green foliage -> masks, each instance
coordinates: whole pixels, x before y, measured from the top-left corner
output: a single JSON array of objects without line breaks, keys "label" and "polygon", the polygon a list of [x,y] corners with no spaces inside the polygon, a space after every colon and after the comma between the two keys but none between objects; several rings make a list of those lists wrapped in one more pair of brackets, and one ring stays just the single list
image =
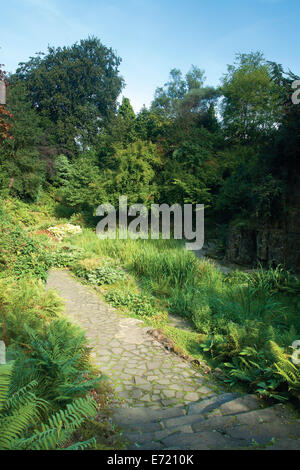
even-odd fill
[{"label": "green foliage", "polygon": [[[5,205],[7,212],[1,207],[2,259],[2,269],[0,283],[0,338],[4,341],[7,348],[7,359],[15,361],[13,373],[4,373],[7,366],[0,366],[0,448],[19,450],[47,450],[64,448],[72,450],[91,448],[108,448],[110,444],[121,447],[122,443],[115,436],[117,432],[106,418],[104,426],[92,428],[98,433],[84,440],[81,434],[75,438],[74,431],[80,431],[86,420],[96,416],[98,405],[89,395],[92,390],[101,404],[103,414],[110,391],[99,371],[93,369],[90,360],[89,351],[83,331],[61,317],[63,303],[53,291],[46,291],[43,282],[39,278],[45,279],[48,269],[53,265],[69,265],[78,261],[83,255],[83,249],[71,247],[68,243],[59,245],[59,249],[55,250],[55,244],[48,246],[38,237],[34,239],[27,231],[31,223],[40,224],[45,217],[49,228],[48,208],[32,204],[28,206],[17,200],[8,200]],[[38,255],[40,266],[38,270],[34,261]],[[22,228],[15,226],[22,223]],[[11,256],[15,251],[17,256]]]},{"label": "green foliage", "polygon": [[55,161],[55,175],[54,179],[53,184],[58,187],[67,185],[68,181],[72,176],[72,165],[69,160],[67,156],[66,156],[62,154],[56,156]]},{"label": "green foliage", "polygon": [[104,299],[116,307],[120,307],[129,309],[133,313],[142,317],[154,316],[158,314],[158,307],[154,298],[151,298],[145,295],[135,293],[121,290],[112,290],[107,292]]},{"label": "green foliage", "polygon": [[21,64],[12,80],[24,82],[29,93],[30,99],[44,119],[46,124],[52,131],[56,140],[66,149],[70,151],[76,151],[75,137],[83,145],[90,145],[97,134],[99,119],[104,120],[115,110],[117,98],[123,86],[123,81],[118,72],[121,59],[115,55],[112,49],[106,47],[96,38],[92,37],[68,47],[59,48],[49,47],[47,54],[38,54],[26,63]]},{"label": "green foliage", "polygon": [[59,188],[58,193],[63,199],[66,204],[71,207],[78,208],[90,206],[94,208],[103,199],[103,192],[101,198],[97,200],[97,199],[101,193],[101,181],[99,169],[96,164],[94,151],[90,150],[80,155],[68,170],[68,177],[65,179],[65,183]]},{"label": "green foliage", "polygon": [[288,355],[284,353],[284,352],[275,342],[271,342],[271,349],[276,361],[275,366],[281,379],[287,382],[289,389],[289,391],[299,399],[300,399],[300,367],[292,363]]},{"label": "green foliage", "polygon": [[275,268],[271,268],[267,270],[263,270],[261,267],[250,274],[249,279],[251,285],[260,290],[264,290],[267,292],[271,293],[283,291],[293,282],[293,277],[283,266],[279,265]]},{"label": "green foliage", "polygon": [[51,321],[58,318],[62,310],[62,302],[54,292],[50,291],[46,291],[42,282],[32,279],[27,279],[13,280],[9,278],[4,278],[0,280],[0,333],[7,346],[11,344],[28,344],[28,334],[25,328],[25,323],[37,332],[37,334],[43,335]]},{"label": "green foliage", "polygon": [[75,264],[81,259],[85,256],[84,250],[75,246],[68,244],[63,243],[59,245],[57,249],[51,253],[51,257],[53,265],[58,268],[71,267]]},{"label": "green foliage", "polygon": [[31,107],[24,85],[20,83],[11,88],[8,98],[9,109],[13,116],[12,139],[6,139],[0,151],[0,194],[7,197],[9,194],[30,200],[36,200],[40,193],[46,174],[45,163],[41,160],[37,145],[42,134],[41,124],[37,112]]},{"label": "green foliage", "polygon": [[0,277],[5,277],[9,274],[18,277],[29,275],[35,276],[44,280],[46,279],[48,270],[52,264],[51,255],[45,249],[33,236],[29,236],[22,228],[14,225],[0,206]]},{"label": "green foliage", "polygon": [[84,259],[82,262],[80,262],[73,267],[73,272],[79,277],[83,279],[92,285],[108,285],[113,284],[121,280],[125,279],[126,275],[123,269],[117,266],[112,265],[111,261],[107,260],[102,260],[98,266],[88,266]]},{"label": "green foliage", "polygon": [[173,250],[167,247],[163,250],[158,250],[153,242],[150,246],[144,243],[140,246],[139,250],[135,252],[132,262],[132,268],[137,275],[146,278],[154,280],[162,280],[167,279],[170,286],[174,287],[178,286],[181,287],[189,283],[194,284],[194,280],[197,272],[199,272],[198,262],[194,255],[183,250]]},{"label": "green foliage", "polygon": [[[25,202],[17,198],[10,198],[5,200],[4,205],[6,216],[6,218],[10,220],[12,224],[16,226],[27,227],[38,226],[46,222],[48,224],[51,217],[51,209],[47,207],[45,203],[41,206],[40,204],[35,203],[31,203]],[[5,218],[3,212],[1,218]]]},{"label": "green foliage", "polygon": [[250,141],[254,142],[260,137],[264,137],[270,133],[273,129],[274,123],[278,121],[280,115],[279,92],[277,85],[271,80],[271,71],[269,66],[265,61],[263,55],[259,52],[251,53],[247,54],[237,54],[235,64],[228,66],[228,70],[223,79],[223,85],[221,89],[224,98],[223,107],[224,125],[229,136],[234,140],[240,142]]},{"label": "green foliage", "polygon": [[138,141],[123,149],[117,149],[114,158],[117,163],[117,167],[116,172],[112,174],[109,184],[107,187],[108,201],[112,203],[117,208],[119,195],[126,195],[128,198],[128,204],[141,203],[148,205],[158,200],[159,192],[156,180],[156,173],[162,165],[155,144]]},{"label": "green foliage", "polygon": [[[35,393],[36,382],[32,382],[25,387],[13,393],[10,390],[10,383],[13,378],[13,363],[0,366],[0,450],[52,450],[62,448],[72,436],[75,430],[79,428],[86,418],[96,415],[97,405],[93,399],[89,398],[81,398],[76,400],[71,404],[67,405],[66,409],[58,412],[50,416],[47,422],[42,422],[42,416],[48,406],[47,402],[38,398]],[[95,446],[95,439],[90,439],[89,441],[79,442],[68,447],[69,450],[83,449]]]},{"label": "green foliage", "polygon": [[154,99],[151,105],[151,109],[156,112],[160,113],[166,117],[174,117],[178,111],[179,106],[182,100],[189,94],[197,90],[201,89],[205,80],[204,71],[193,65],[190,70],[183,79],[180,69],[172,69],[170,73],[170,80],[162,87],[156,89]]},{"label": "green foliage", "polygon": [[[35,280],[12,280],[7,278],[0,280],[0,337],[7,345],[7,360],[14,360],[13,376],[5,374],[2,382],[2,373],[7,366],[0,366],[0,447],[15,449],[46,449],[67,448],[73,450],[94,446],[97,438],[98,446],[105,448],[112,442],[121,447],[121,443],[114,437],[117,431],[113,429],[108,421],[99,429],[93,428],[96,433],[83,440],[80,430],[87,419],[95,416],[96,405],[91,398],[86,398],[90,390],[97,390],[97,396],[103,403],[102,412],[105,412],[105,405],[109,391],[98,371],[93,370],[89,361],[89,353],[83,333],[80,329],[61,317],[62,302],[53,291],[45,291],[43,284]],[[4,401],[5,401],[5,417],[1,414]],[[78,429],[79,434],[75,439],[72,434]],[[4,391],[9,384],[9,397]]]},{"label": "green foliage", "polygon": [[122,102],[118,109],[116,117],[116,121],[114,124],[114,129],[116,133],[118,133],[117,141],[121,142],[125,147],[129,144],[137,140],[137,136],[135,128],[135,123],[136,117],[133,109],[128,98],[123,97]]},{"label": "green foliage", "polygon": [[26,350],[17,348],[14,354],[16,362],[15,382],[12,387],[18,387],[33,380],[38,383],[37,390],[39,395],[51,403],[53,407],[62,406],[71,403],[76,398],[85,396],[87,392],[95,387],[101,378],[91,377],[91,368],[89,362],[89,351],[86,345],[84,333],[77,327],[71,324],[64,319],[58,319],[52,321],[46,331],[42,334],[37,332],[25,324],[24,328],[27,335]]}]

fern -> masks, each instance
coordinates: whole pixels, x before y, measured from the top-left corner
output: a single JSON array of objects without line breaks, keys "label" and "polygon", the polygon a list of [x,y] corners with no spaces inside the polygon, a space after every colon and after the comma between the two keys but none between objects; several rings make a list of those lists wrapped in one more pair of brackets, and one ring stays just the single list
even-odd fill
[{"label": "fern", "polygon": [[39,395],[54,404],[63,406],[76,398],[83,396],[97,385],[102,378],[96,378],[91,376],[89,360],[89,351],[86,345],[84,334],[81,330],[67,322],[64,318],[59,320],[54,320],[50,325],[47,334],[43,337],[27,326],[24,326],[29,339],[29,346],[31,350],[31,354],[29,358],[25,356],[23,350],[17,354],[16,366],[13,387],[14,392],[27,383],[33,380],[38,382],[37,386]]},{"label": "fern", "polygon": [[12,366],[7,364],[1,366],[1,370],[0,391],[0,413],[1,413],[5,404],[8,394],[8,388],[11,380],[12,372]]},{"label": "fern", "polygon": [[[74,431],[79,428],[86,418],[94,417],[97,412],[97,403],[90,397],[84,398],[80,398],[67,405],[65,409],[61,409],[50,417],[46,423],[43,423],[41,417],[41,411],[45,411],[47,404],[44,400],[39,399],[35,394],[36,382],[32,382],[10,396],[10,385],[13,378],[13,372],[14,362],[0,367],[0,450],[24,450],[28,449],[35,450],[50,450],[63,447],[66,441],[70,440]],[[95,439],[90,439],[87,441],[73,444],[68,448],[71,450],[84,449],[95,445]]]},{"label": "fern", "polygon": [[300,399],[300,368],[295,365],[289,360],[289,356],[285,354],[281,348],[274,342],[270,342],[272,352],[276,360],[275,365],[277,372],[287,383],[290,391],[296,396]]}]

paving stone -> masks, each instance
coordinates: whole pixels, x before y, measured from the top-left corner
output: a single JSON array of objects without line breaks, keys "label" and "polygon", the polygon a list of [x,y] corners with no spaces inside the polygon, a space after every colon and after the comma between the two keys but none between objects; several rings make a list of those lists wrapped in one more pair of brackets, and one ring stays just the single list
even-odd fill
[{"label": "paving stone", "polygon": [[144,385],[148,383],[148,381],[144,378],[142,378],[138,376],[137,376],[133,378],[135,379],[134,380],[135,384],[140,385]]},{"label": "paving stone", "polygon": [[223,415],[230,414],[234,414],[246,412],[253,410],[256,410],[261,409],[261,402],[256,396],[250,395],[245,395],[247,396],[237,398],[229,402],[222,404],[219,409]]},{"label": "paving stone", "polygon": [[176,399],[161,399],[161,403],[163,407],[176,406],[181,405],[181,402],[177,402],[179,401],[175,398]]},{"label": "paving stone", "polygon": [[139,399],[147,403],[150,402],[152,402],[152,398],[150,394],[148,394],[143,396]]},{"label": "paving stone", "polygon": [[202,413],[204,414],[209,412],[215,409],[220,407],[224,402],[230,401],[236,398],[236,395],[232,394],[222,394],[220,395],[215,395],[212,397],[201,400],[195,403],[191,403],[188,407],[188,414],[195,414]]},{"label": "paving stone", "polygon": [[166,428],[171,428],[188,425],[200,422],[205,420],[205,418],[199,415],[187,415],[178,417],[174,418],[171,418],[167,420],[163,420],[163,423]]},{"label": "paving stone", "polygon": [[300,450],[300,439],[295,439],[283,438],[282,440],[276,441],[266,448],[266,450]]},{"label": "paving stone", "polygon": [[175,391],[173,390],[165,390],[162,392],[165,397],[167,398],[171,398],[175,397]]},{"label": "paving stone", "polygon": [[[218,433],[208,432],[204,434],[202,433],[192,433],[194,434],[187,433],[177,432],[179,433],[169,436],[161,441],[166,446],[172,446],[172,448],[176,448],[178,450],[184,449],[199,450],[213,450],[229,448],[232,443],[229,439],[224,437]],[[236,440],[234,444],[236,447]]]},{"label": "paving stone", "polygon": [[142,423],[138,422],[129,422],[123,421],[125,422],[118,422],[118,424],[125,432],[128,431],[132,431],[146,433],[151,432],[160,431],[163,429],[159,422],[155,422],[157,423],[151,422],[146,422]]},{"label": "paving stone", "polygon": [[137,446],[130,446],[129,445],[128,450],[149,450],[159,450],[163,449],[163,447],[160,443],[156,442],[145,442],[147,443]]},{"label": "paving stone", "polygon": [[198,400],[199,398],[199,394],[195,392],[190,392],[192,393],[187,393],[184,398],[186,402],[187,401],[191,401],[194,402]]},{"label": "paving stone", "polygon": [[[247,446],[257,443],[258,444],[264,444],[271,443],[274,439],[276,437],[273,429],[270,435],[270,429],[266,429],[263,425],[252,426],[246,425],[240,425],[226,430],[228,436],[234,439],[241,440],[245,442]],[[280,437],[286,437],[284,433]]]},{"label": "paving stone", "polygon": [[255,425],[265,423],[270,423],[281,422],[282,418],[278,417],[277,410],[274,406],[269,408],[259,410],[251,411],[247,413],[239,414],[237,414],[237,419],[239,423],[244,424],[251,425]]},{"label": "paving stone", "polygon": [[[141,444],[148,441],[153,441],[157,440],[155,433],[156,432],[145,432],[139,431],[141,432],[124,432],[123,435],[125,438],[129,440],[132,444],[136,443]],[[165,437],[165,431],[163,431],[163,437]]]},{"label": "paving stone", "polygon": [[[231,428],[238,425],[237,418],[234,416],[218,416],[210,417],[209,418],[200,420],[192,423],[192,427],[195,432],[206,431],[216,431],[220,432],[225,433],[227,428]],[[201,416],[199,415],[187,415],[190,416]]]},{"label": "paving stone", "polygon": [[132,392],[132,397],[136,399],[140,398],[142,394],[142,391],[139,389],[134,389]]}]

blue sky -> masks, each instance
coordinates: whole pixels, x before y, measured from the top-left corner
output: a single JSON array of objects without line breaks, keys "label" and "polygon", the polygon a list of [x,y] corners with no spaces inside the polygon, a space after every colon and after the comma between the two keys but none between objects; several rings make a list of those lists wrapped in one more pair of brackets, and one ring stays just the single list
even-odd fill
[{"label": "blue sky", "polygon": [[8,0],[2,3],[0,10],[1,18],[0,63],[5,63],[7,71],[14,71],[18,63],[26,60],[38,51],[46,51],[48,45],[55,46],[70,45],[91,35],[98,36],[105,45],[113,48],[123,60],[120,70],[126,82],[126,88],[122,94],[129,97],[136,111],[144,104],[149,105],[156,87],[165,83],[171,68],[176,67],[186,73],[192,63],[206,70],[207,84],[217,85],[228,64],[233,63],[235,52],[246,52],[261,50],[267,59],[281,63],[286,69],[290,68],[295,74],[300,74],[299,36],[300,8],[300,0],[109,0]]}]

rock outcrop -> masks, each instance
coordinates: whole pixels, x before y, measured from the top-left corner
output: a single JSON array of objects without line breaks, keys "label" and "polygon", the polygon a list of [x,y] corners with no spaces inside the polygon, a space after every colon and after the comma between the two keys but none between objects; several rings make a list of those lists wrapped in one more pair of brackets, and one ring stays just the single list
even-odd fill
[{"label": "rock outcrop", "polygon": [[260,264],[265,267],[270,266],[275,266],[279,264],[283,265],[292,270],[300,271],[300,232],[289,232],[284,230],[268,228],[254,229],[243,228],[237,227],[229,228],[227,239],[225,256],[225,260],[235,264],[250,266],[256,266]]}]

